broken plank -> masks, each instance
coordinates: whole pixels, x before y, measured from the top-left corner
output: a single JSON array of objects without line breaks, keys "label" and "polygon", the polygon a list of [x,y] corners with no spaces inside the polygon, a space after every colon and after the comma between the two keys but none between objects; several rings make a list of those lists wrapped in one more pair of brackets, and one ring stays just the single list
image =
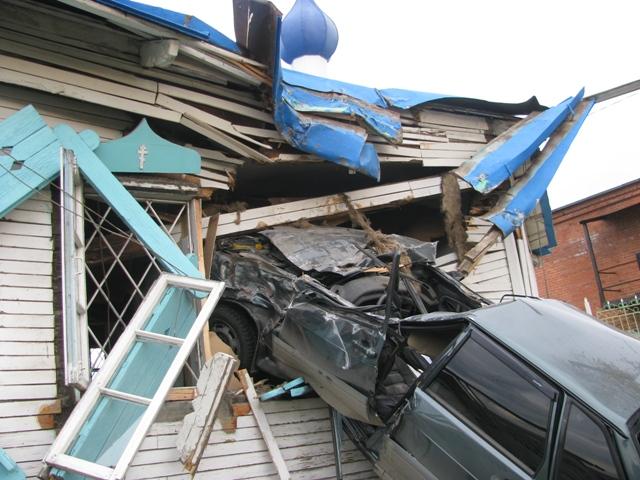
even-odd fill
[{"label": "broken plank", "polygon": [[149,104],[154,104],[156,92],[137,88],[74,72],[45,65],[41,63],[24,60],[14,57],[0,54],[0,63],[4,68],[42,78],[58,81],[68,85],[88,88],[92,90]]},{"label": "broken plank", "polygon": [[177,438],[177,448],[180,458],[186,469],[193,473],[197,470],[200,461],[209,439],[217,413],[227,386],[239,362],[231,356],[223,353],[218,353],[204,365],[197,383],[198,396],[193,402],[194,411],[186,416],[183,421],[183,426]]},{"label": "broken plank", "polygon": [[165,120],[176,123],[180,121],[181,115],[176,112],[140,102],[92,90],[87,88],[66,84],[62,82],[19,72],[0,67],[0,81],[20,86],[27,87],[96,104],[118,109],[141,115]]},{"label": "broken plank", "polygon": [[[256,108],[248,107],[233,101],[225,100],[220,98],[167,84],[160,84],[158,89],[160,93],[176,98],[234,113],[265,122],[272,124],[274,123],[272,115]],[[279,134],[274,131],[277,136]]]},{"label": "broken plank", "polygon": [[248,157],[261,163],[272,163],[271,159],[254,149],[233,138],[221,131],[216,129],[209,125],[202,122],[198,119],[191,116],[187,112],[180,121],[184,126],[206,137],[223,146],[240,154]]},{"label": "broken plank", "polygon": [[211,278],[211,271],[213,262],[213,258],[215,253],[217,230],[220,215],[219,213],[208,217],[208,223],[206,231],[206,236],[204,246],[204,270],[205,278]]},{"label": "broken plank", "polygon": [[279,476],[280,480],[288,480],[290,476],[287,465],[284,460],[272,432],[265,413],[261,408],[252,380],[247,371],[243,369],[239,374],[245,393],[247,400],[251,406],[254,416],[268,449],[271,458]]},{"label": "broken plank", "polygon": [[208,125],[222,131],[263,148],[270,149],[270,146],[257,141],[239,132],[231,122],[215,115],[180,101],[174,99],[166,95],[158,94],[156,102],[159,105],[183,115],[188,115],[189,118]]}]

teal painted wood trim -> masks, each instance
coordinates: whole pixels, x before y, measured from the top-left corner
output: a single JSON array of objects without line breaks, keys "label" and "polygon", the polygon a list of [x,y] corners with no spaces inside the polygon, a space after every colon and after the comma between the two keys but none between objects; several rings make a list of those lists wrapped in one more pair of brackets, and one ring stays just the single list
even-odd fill
[{"label": "teal painted wood trim", "polygon": [[170,142],[156,134],[150,127],[144,118],[137,127],[125,137],[100,144],[95,153],[112,172],[141,173],[176,173],[195,174],[201,171],[201,157],[196,151]]},{"label": "teal painted wood trim", "polygon": [[0,123],[0,146],[8,155],[0,155],[0,219],[39,190],[45,187],[59,174],[60,164],[60,151],[61,145],[55,134],[45,123],[33,106],[29,105]]},{"label": "teal painted wood trim", "polygon": [[59,125],[53,130],[64,147],[73,150],[76,156],[77,164],[86,180],[115,211],[134,234],[158,259],[169,272],[196,278],[204,278],[199,271],[166,233],[155,223],[134,198],[82,140],[71,127],[64,125]]},{"label": "teal painted wood trim", "polygon": [[1,447],[0,450],[0,478],[4,480],[22,480],[26,479],[26,476],[19,466],[15,462]]}]

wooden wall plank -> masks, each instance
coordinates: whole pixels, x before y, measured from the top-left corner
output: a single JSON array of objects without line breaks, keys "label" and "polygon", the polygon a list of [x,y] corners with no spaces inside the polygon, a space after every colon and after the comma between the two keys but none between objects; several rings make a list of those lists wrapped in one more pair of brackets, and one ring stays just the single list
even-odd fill
[{"label": "wooden wall plank", "polygon": [[46,370],[55,369],[56,367],[55,357],[52,355],[13,356],[4,354],[0,355],[0,370],[3,371],[26,370]]},{"label": "wooden wall plank", "polygon": [[[54,338],[54,332],[53,328],[0,328],[0,341],[15,341],[38,342],[53,342]],[[2,375],[0,371],[0,380]]]},{"label": "wooden wall plank", "polygon": [[[55,370],[36,370],[34,371],[0,371],[0,385],[29,385],[48,384],[55,385],[56,381],[56,374]],[[1,410],[6,408],[6,405],[2,405]]]}]

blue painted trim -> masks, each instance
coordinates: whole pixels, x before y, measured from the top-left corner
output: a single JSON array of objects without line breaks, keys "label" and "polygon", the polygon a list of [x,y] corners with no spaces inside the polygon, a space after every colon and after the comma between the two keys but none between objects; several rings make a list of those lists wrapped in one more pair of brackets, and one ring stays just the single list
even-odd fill
[{"label": "blue painted trim", "polygon": [[156,255],[158,259],[169,272],[196,278],[202,278],[202,274],[189,260],[173,241],[151,218],[134,198],[82,140],[71,127],[64,125],[59,125],[53,130],[64,147],[73,150],[76,156],[77,163],[83,175],[100,196],[112,207],[128,227],[145,246]]},{"label": "blue painted trim", "polygon": [[[126,136],[100,144],[94,152],[112,172],[145,173],[171,173],[198,174],[201,169],[201,158],[197,151],[170,142],[156,134],[150,127],[146,119],[142,119],[136,128]],[[140,160],[141,150],[144,146],[143,161]]]},{"label": "blue painted trim", "polygon": [[242,50],[235,42],[211,26],[194,16],[185,14],[162,8],[153,6],[130,0],[95,0],[96,2],[134,15],[154,23],[164,26],[182,33],[202,40],[235,53],[241,54]]},{"label": "blue painted trim", "polygon": [[[33,106],[29,105],[0,123],[0,148],[7,148],[11,156],[0,154],[0,219],[33,195],[37,191],[47,186],[59,173],[60,144],[53,132],[45,123]],[[15,159],[22,162],[22,166],[17,165],[18,169],[12,169]]]},{"label": "blue painted trim", "polygon": [[491,192],[516,172],[516,171],[560,125],[569,115],[583,98],[584,88],[576,96],[568,99],[558,105],[522,122],[516,129],[505,133],[489,144],[479,152],[470,160],[464,163],[457,171],[458,175],[470,184],[479,192],[485,194]]},{"label": "blue painted trim", "polygon": [[553,217],[547,192],[546,190],[540,199],[539,203],[542,214],[543,222],[545,228],[545,232],[547,240],[547,245],[540,247],[531,251],[538,256],[544,256],[551,253],[551,249],[557,246],[557,239],[553,223]]},{"label": "blue painted trim", "polygon": [[0,478],[3,480],[26,480],[26,475],[22,470],[10,456],[0,447]]},{"label": "blue painted trim", "polygon": [[522,224],[526,218],[534,209],[536,204],[546,191],[566,153],[593,106],[594,102],[590,101],[581,115],[555,148],[541,164],[532,166],[529,170],[507,194],[507,200],[504,206],[499,206],[498,212],[491,212],[485,218],[495,225],[507,236]]}]

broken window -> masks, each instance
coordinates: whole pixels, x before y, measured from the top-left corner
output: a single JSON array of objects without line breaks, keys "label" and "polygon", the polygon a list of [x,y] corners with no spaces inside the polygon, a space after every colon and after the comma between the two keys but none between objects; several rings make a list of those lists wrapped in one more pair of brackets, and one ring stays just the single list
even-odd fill
[{"label": "broken window", "polygon": [[[130,321],[134,313],[144,299],[150,287],[163,270],[157,259],[135,236],[122,222],[114,210],[100,200],[95,199],[86,201],[88,207],[85,211],[85,235],[87,303],[91,365],[92,376],[100,369],[113,346]],[[177,226],[182,225],[185,237],[179,239],[179,244],[186,253],[191,253],[195,250],[190,229],[190,206],[188,202],[139,200],[145,211],[168,235],[172,236]]]},{"label": "broken window", "polygon": [[64,425],[45,460],[46,464],[61,470],[54,470],[54,476],[70,479],[85,478],[70,472],[107,480],[122,480],[130,463],[157,415],[169,390],[175,381],[225,288],[223,283],[167,274],[162,274],[152,286],[108,356],[99,372]]}]

